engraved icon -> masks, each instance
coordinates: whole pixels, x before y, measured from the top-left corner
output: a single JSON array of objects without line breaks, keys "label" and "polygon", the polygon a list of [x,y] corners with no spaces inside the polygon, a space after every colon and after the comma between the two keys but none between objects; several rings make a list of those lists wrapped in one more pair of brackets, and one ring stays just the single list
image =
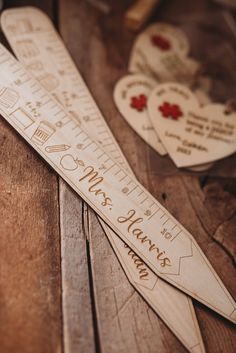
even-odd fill
[{"label": "engraved icon", "polygon": [[61,159],[60,163],[63,168],[63,169],[67,170],[72,171],[76,170],[79,166],[84,166],[84,162],[83,161],[73,157],[73,156],[69,154],[65,154]]},{"label": "engraved icon", "polygon": [[30,69],[28,70],[39,71],[43,69],[43,64],[39,61],[35,61],[30,64],[26,66],[28,67],[26,68]]},{"label": "engraved icon", "polygon": [[43,145],[54,133],[56,130],[53,125],[52,125],[46,121],[42,121],[37,128],[31,138],[32,141],[39,145]]},{"label": "engraved icon", "polygon": [[106,167],[103,163],[99,168],[101,170],[107,169],[106,168]]},{"label": "engraved icon", "polygon": [[55,125],[59,128],[63,127],[63,122],[61,121],[57,121]]},{"label": "engraved icon", "polygon": [[17,21],[17,27],[16,25],[18,32],[19,33],[28,33],[33,31],[33,27],[31,22],[27,19],[21,19]]},{"label": "engraved icon", "polygon": [[81,121],[80,117],[77,112],[70,110],[69,113],[73,118],[75,120],[76,120],[79,125],[81,125]]},{"label": "engraved icon", "polygon": [[90,121],[90,116],[85,115],[87,116],[83,116],[83,120],[86,122]]},{"label": "engraved icon", "polygon": [[11,35],[29,33],[33,31],[33,27],[31,23],[28,19],[20,19],[16,21],[16,25],[11,25],[7,26],[7,30],[11,32],[13,34]]},{"label": "engraved icon", "polygon": [[35,121],[29,113],[27,112],[22,108],[18,108],[13,112],[12,111],[11,116],[25,128],[23,129],[26,129],[32,125]]},{"label": "engraved icon", "polygon": [[29,39],[24,39],[26,40],[20,40],[16,42],[16,50],[23,58],[28,59],[36,56],[39,54],[39,50],[33,41]]},{"label": "engraved icon", "polygon": [[59,84],[58,80],[54,75],[50,74],[45,74],[43,77],[39,78],[39,80],[42,85],[46,90],[50,92],[51,91],[55,89]]},{"label": "engraved icon", "polygon": [[49,153],[53,153],[65,151],[69,149],[70,149],[71,146],[70,145],[62,144],[61,145],[57,145],[47,146],[45,147],[45,151]]},{"label": "engraved icon", "polygon": [[19,98],[19,97],[18,93],[13,90],[12,89],[3,87],[3,88],[0,89],[0,105],[1,105],[6,108],[11,108],[15,105]]}]

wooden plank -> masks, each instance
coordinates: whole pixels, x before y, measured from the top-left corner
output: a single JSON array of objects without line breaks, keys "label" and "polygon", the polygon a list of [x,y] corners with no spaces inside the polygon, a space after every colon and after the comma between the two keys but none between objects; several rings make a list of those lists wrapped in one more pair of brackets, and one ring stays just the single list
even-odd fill
[{"label": "wooden plank", "polygon": [[[87,252],[87,244],[86,235],[84,231],[84,218],[85,216],[83,202],[61,179],[59,182],[60,206],[61,244],[62,268],[62,289],[63,325],[63,344],[65,353],[72,353],[76,352],[85,353],[91,353],[95,352],[95,342],[91,299],[90,296],[91,292],[89,278],[89,272],[88,264],[89,260]],[[66,44],[71,36],[71,27],[69,25],[71,21],[71,14],[67,6],[64,9],[64,4],[60,2],[59,7],[58,29]]]},{"label": "wooden plank", "polygon": [[[49,169],[8,125],[4,120],[0,118],[0,152],[1,156],[0,179],[0,212],[1,216],[0,229],[0,247],[1,251],[0,258],[1,275],[0,318],[0,343],[1,351],[5,353],[13,353],[18,352],[33,353],[61,352],[61,335],[60,266],[59,230],[58,187],[57,176]],[[52,1],[41,1],[41,7],[50,14],[52,14]],[[14,6],[27,3],[22,1],[8,1],[8,6]],[[28,5],[36,2],[27,1]]]},{"label": "wooden plank", "polygon": [[60,180],[60,214],[61,236],[61,248],[62,290],[63,324],[63,337],[64,353],[71,353],[75,352],[86,353],[91,353],[95,352],[95,344],[90,292],[88,266],[86,234],[84,232],[84,220],[83,201],[70,189],[66,183]]},{"label": "wooden plank", "polygon": [[[74,0],[61,1],[61,15],[71,19],[67,24],[67,35],[64,39],[71,53],[102,110],[135,172],[141,182],[193,233],[219,273],[233,295],[235,291],[233,280],[235,272],[230,258],[221,245],[217,244],[204,228],[205,219],[195,208],[197,204],[189,195],[189,187],[193,192],[194,198],[200,198],[203,212],[207,211],[204,204],[205,190],[201,189],[199,179],[195,177],[173,176],[165,178],[157,173],[163,162],[135,134],[125,123],[115,109],[112,99],[112,90],[117,79],[126,72],[128,54],[133,37],[121,25],[123,12],[126,7],[125,3],[111,3],[112,11],[110,15],[106,16],[85,2],[79,3]],[[180,352],[185,350],[165,326],[134,291],[128,282],[115,257],[100,226],[97,222],[93,213],[89,213],[89,217],[87,231],[89,235],[93,283],[95,299],[95,307],[101,352]],[[235,331],[232,325],[198,304],[196,304],[203,336],[208,352],[223,352],[229,353],[235,351]],[[211,213],[208,223],[213,224],[217,219],[214,200],[211,200]],[[231,220],[226,221],[227,216],[222,216],[224,220],[224,227],[231,229],[232,225]],[[220,181],[217,181],[217,190],[219,190]],[[222,261],[216,260],[220,257]]]}]

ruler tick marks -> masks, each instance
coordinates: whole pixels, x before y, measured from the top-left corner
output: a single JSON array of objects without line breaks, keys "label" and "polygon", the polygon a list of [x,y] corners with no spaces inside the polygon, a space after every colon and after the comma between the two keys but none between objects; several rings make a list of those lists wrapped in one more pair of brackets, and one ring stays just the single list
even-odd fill
[{"label": "ruler tick marks", "polygon": [[182,230],[181,230],[170,240],[172,243],[174,239],[181,234]]},{"label": "ruler tick marks", "polygon": [[82,133],[83,135],[83,131],[81,131],[75,135],[75,137],[79,137]]},{"label": "ruler tick marks", "polygon": [[[117,151],[118,150],[111,150],[108,152],[115,154]],[[114,144],[113,143],[113,145],[114,145]]]},{"label": "ruler tick marks", "polygon": [[119,180],[120,182],[124,180],[127,176],[127,174],[125,175]]},{"label": "ruler tick marks", "polygon": [[139,198],[144,192],[142,189],[141,191],[138,195]]},{"label": "ruler tick marks", "polygon": [[109,157],[103,162],[106,163],[111,159]]},{"label": "ruler tick marks", "polygon": [[100,149],[97,145],[93,151],[94,152],[98,151],[96,150],[100,150]]},{"label": "ruler tick marks", "polygon": [[112,143],[104,144],[103,143],[103,147],[107,147],[113,145],[114,145],[113,142]]},{"label": "ruler tick marks", "polygon": [[120,169],[113,175],[117,175],[123,170]]},{"label": "ruler tick marks", "polygon": [[[71,122],[70,118],[69,120],[63,123],[63,127],[64,127],[70,123],[71,123]],[[73,128],[72,129],[73,131]]]},{"label": "ruler tick marks", "polygon": [[[127,195],[129,195],[135,190],[139,187],[136,185],[133,189],[128,192]],[[127,185],[128,185],[128,184],[127,183]]]},{"label": "ruler tick marks", "polygon": [[18,68],[13,71],[11,72],[14,74],[18,73],[18,72],[22,69]]},{"label": "ruler tick marks", "polygon": [[109,171],[115,166],[117,165],[115,163],[112,165],[107,169],[102,173],[105,174]]},{"label": "ruler tick marks", "polygon": [[148,198],[147,196],[140,204],[143,204]]},{"label": "ruler tick marks", "polygon": [[158,214],[159,209],[158,209],[148,217],[148,221],[149,220],[156,215],[157,212]]},{"label": "ruler tick marks", "polygon": [[73,131],[80,128],[76,123],[74,127],[72,127],[72,129]]},{"label": "ruler tick marks", "polygon": [[[56,116],[60,115],[58,114],[63,114],[64,117],[64,113],[61,109],[59,110],[55,113],[53,114]],[[50,99],[50,101],[51,101],[51,100]]]},{"label": "ruler tick marks", "polygon": [[40,91],[40,87],[35,90],[31,92],[34,94],[35,94],[39,92]]},{"label": "ruler tick marks", "polygon": [[[99,159],[103,156],[107,154],[104,152],[99,156],[96,158]],[[100,149],[100,148],[99,147],[99,149]]]},{"label": "ruler tick marks", "polygon": [[167,218],[167,220],[161,225],[165,225],[169,220],[169,218]]}]

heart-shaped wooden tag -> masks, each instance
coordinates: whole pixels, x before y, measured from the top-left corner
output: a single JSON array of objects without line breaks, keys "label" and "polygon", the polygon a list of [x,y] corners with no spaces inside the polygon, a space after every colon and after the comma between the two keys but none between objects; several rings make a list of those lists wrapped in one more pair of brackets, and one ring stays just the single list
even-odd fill
[{"label": "heart-shaped wooden tag", "polygon": [[152,92],[148,101],[148,110],[150,118],[167,151],[174,162],[179,167],[185,167],[198,165],[212,162],[230,155],[236,152],[236,112],[227,114],[225,105],[219,104],[211,104],[201,107],[196,97],[189,89],[182,85],[174,83],[165,83],[157,86]]},{"label": "heart-shaped wooden tag", "polygon": [[153,80],[143,75],[140,74],[136,75],[128,75],[119,80],[116,85],[114,91],[114,100],[118,109],[123,117],[129,124],[143,139],[146,142],[156,151],[161,155],[165,155],[166,151],[153,127],[148,114],[147,107],[147,100],[149,95],[156,85],[156,81]]},{"label": "heart-shaped wooden tag", "polygon": [[142,73],[148,76],[156,79],[160,82],[175,81],[189,85],[193,83],[200,66],[198,62],[192,59],[188,58],[189,48],[189,43],[185,34],[179,29],[173,26],[165,24],[155,24],[150,26],[143,32],[139,35],[133,47],[129,64],[129,71],[133,73]]}]

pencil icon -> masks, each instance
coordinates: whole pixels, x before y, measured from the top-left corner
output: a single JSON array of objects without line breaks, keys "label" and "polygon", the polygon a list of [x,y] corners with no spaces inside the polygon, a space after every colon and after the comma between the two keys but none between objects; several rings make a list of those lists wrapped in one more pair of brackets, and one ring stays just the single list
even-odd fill
[{"label": "pencil icon", "polygon": [[67,151],[71,146],[69,146],[71,145],[62,144],[58,145],[46,146],[45,150],[47,151],[45,152],[52,153]]}]

